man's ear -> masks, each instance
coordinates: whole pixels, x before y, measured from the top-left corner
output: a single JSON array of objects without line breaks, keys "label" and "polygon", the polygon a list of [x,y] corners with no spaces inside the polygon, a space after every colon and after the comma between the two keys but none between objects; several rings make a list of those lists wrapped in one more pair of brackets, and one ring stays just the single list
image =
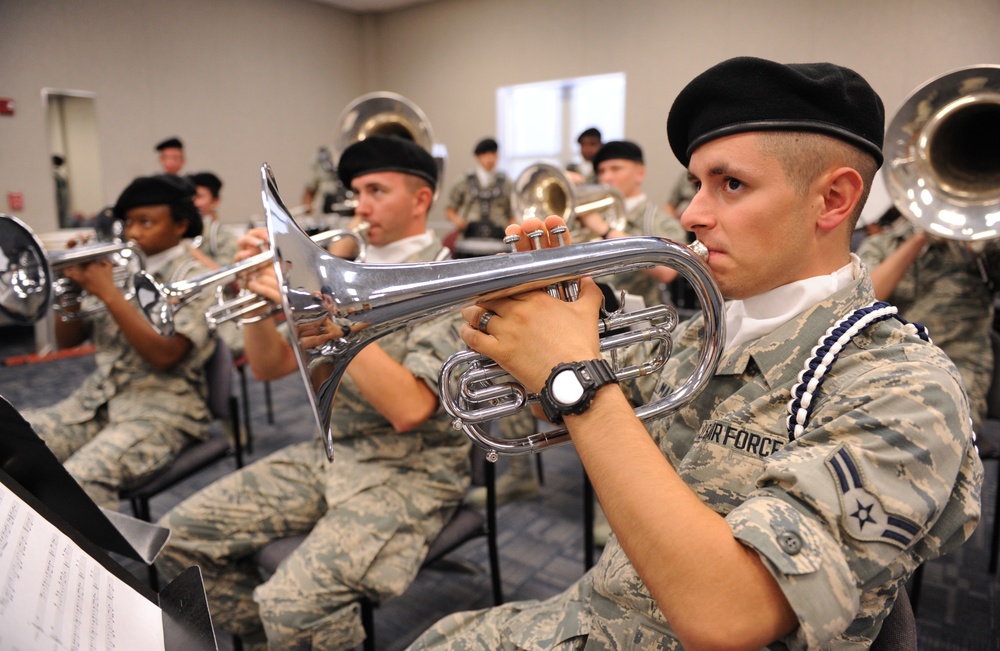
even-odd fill
[{"label": "man's ear", "polygon": [[434,190],[429,187],[429,186],[421,184],[421,186],[415,194],[416,204],[415,202],[415,207],[423,209],[423,212],[429,212],[434,196]]},{"label": "man's ear", "polygon": [[840,167],[828,173],[822,186],[823,194],[823,205],[817,223],[820,228],[826,230],[833,230],[850,218],[863,194],[864,184],[862,177],[857,171],[849,167]]}]

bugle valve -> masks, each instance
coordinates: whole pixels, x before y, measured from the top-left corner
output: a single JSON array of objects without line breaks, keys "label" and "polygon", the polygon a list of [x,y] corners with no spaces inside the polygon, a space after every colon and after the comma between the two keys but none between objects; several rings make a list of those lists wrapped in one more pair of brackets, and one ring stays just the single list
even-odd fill
[{"label": "bugle valve", "polygon": [[[166,284],[159,283],[150,274],[143,272],[135,275],[133,280],[139,305],[148,320],[159,333],[166,336],[174,335],[174,318],[176,311],[186,306],[205,291],[211,290],[216,292],[216,303],[206,311],[205,318],[210,328],[215,329],[221,323],[236,319],[243,323],[248,323],[268,317],[279,311],[279,307],[247,290],[241,291],[236,297],[227,299],[224,294],[225,286],[236,278],[271,264],[274,254],[270,249],[243,260],[190,279],[183,279]],[[319,245],[328,245],[336,241],[347,238],[354,240],[357,251],[356,259],[363,260],[367,250],[366,236],[369,228],[368,222],[363,222],[353,229],[334,229],[311,236],[312,241]]]},{"label": "bugle valve", "polygon": [[[281,201],[269,165],[261,166],[262,192],[269,236],[275,254],[273,260],[294,353],[330,459],[334,453],[329,413],[341,379],[354,356],[369,343],[418,321],[429,319],[469,305],[578,278],[662,265],[674,267],[691,283],[700,300],[705,323],[705,338],[695,375],[663,400],[636,409],[640,417],[650,418],[685,404],[704,388],[718,362],[724,341],[723,302],[720,291],[703,261],[682,245],[656,237],[623,238],[494,256],[427,263],[363,265],[336,258],[311,241],[295,223]],[[567,433],[558,431],[535,434],[527,445],[517,447],[513,452],[535,451],[546,446],[570,442]],[[494,450],[491,442],[469,433],[474,424],[463,427],[476,444]]]}]

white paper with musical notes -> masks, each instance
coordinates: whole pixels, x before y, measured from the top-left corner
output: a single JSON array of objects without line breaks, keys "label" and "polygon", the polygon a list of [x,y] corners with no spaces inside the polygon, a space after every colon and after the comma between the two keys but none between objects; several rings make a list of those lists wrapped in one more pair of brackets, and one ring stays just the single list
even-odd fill
[{"label": "white paper with musical notes", "polygon": [[0,483],[0,651],[57,650],[65,649],[105,651],[141,649],[155,651],[164,649],[162,614],[159,608],[88,555],[74,541],[36,512],[6,486]]}]

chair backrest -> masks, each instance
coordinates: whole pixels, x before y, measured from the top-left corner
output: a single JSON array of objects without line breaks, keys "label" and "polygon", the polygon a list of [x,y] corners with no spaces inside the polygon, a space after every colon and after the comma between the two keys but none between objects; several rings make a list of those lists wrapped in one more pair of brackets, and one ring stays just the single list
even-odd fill
[{"label": "chair backrest", "polygon": [[230,417],[233,376],[234,371],[233,358],[231,351],[222,339],[217,339],[215,351],[206,363],[204,369],[208,392],[207,403],[214,419],[225,419]]}]

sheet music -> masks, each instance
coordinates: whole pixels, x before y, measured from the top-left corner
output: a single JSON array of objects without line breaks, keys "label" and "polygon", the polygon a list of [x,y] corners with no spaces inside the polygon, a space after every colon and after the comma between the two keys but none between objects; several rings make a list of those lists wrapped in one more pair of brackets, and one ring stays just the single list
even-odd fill
[{"label": "sheet music", "polygon": [[0,651],[57,651],[65,649],[105,651],[142,649],[164,650],[162,614],[160,608],[133,589],[82,550],[77,544],[0,482]]}]

